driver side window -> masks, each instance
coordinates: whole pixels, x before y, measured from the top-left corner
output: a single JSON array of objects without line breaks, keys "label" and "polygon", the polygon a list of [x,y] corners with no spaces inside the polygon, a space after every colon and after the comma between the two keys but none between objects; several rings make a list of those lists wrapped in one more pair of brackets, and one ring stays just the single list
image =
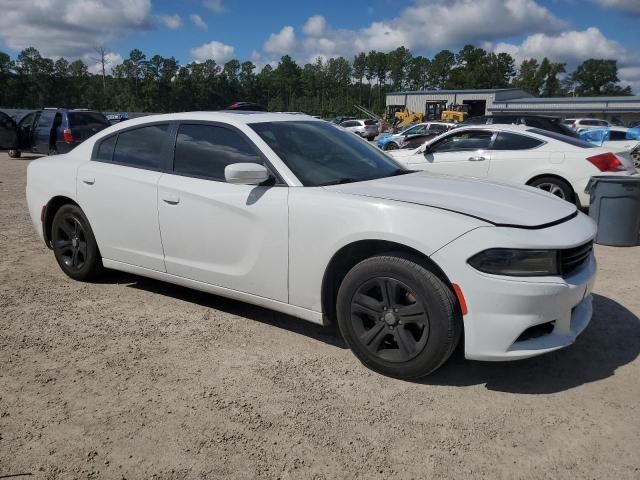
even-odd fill
[{"label": "driver side window", "polygon": [[457,132],[433,144],[430,150],[433,153],[439,153],[461,151],[485,150],[490,148],[493,132],[489,131],[463,131],[461,132]]}]

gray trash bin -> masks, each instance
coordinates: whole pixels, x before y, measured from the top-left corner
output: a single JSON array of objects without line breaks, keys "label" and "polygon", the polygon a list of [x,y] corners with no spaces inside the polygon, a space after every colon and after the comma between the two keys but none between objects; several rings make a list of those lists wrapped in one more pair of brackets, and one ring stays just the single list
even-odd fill
[{"label": "gray trash bin", "polygon": [[594,243],[612,246],[633,246],[640,245],[640,176],[598,176],[591,179],[586,190],[590,195],[590,205],[589,214],[596,222],[598,226],[598,232]]}]

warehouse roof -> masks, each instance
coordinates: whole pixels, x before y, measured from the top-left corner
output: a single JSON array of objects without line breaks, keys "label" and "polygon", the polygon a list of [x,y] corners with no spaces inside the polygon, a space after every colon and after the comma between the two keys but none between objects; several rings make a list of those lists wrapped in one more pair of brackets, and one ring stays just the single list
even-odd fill
[{"label": "warehouse roof", "polygon": [[386,95],[418,95],[441,94],[474,94],[481,93],[490,94],[498,92],[513,91],[517,91],[522,89],[516,88],[500,88],[496,89],[460,89],[440,90],[436,89],[432,90],[412,91],[406,91],[390,92]]},{"label": "warehouse roof", "polygon": [[519,98],[507,100],[499,100],[494,103],[507,103],[512,104],[525,103],[530,104],[534,103],[539,104],[555,104],[564,103],[568,104],[577,103],[617,103],[640,102],[640,96],[612,96],[608,97],[550,97],[540,98],[536,97],[526,98]]}]

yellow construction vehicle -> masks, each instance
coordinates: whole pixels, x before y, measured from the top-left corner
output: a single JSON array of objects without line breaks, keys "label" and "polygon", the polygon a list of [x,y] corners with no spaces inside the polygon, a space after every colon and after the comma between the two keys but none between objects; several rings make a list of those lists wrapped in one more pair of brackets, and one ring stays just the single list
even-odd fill
[{"label": "yellow construction vehicle", "polygon": [[446,109],[441,112],[441,120],[447,122],[461,123],[468,118],[468,105],[449,104]]},{"label": "yellow construction vehicle", "polygon": [[388,106],[388,117],[393,119],[393,125],[395,129],[402,129],[407,126],[413,123],[419,123],[424,121],[425,115],[421,113],[417,113],[411,112],[404,106]]}]

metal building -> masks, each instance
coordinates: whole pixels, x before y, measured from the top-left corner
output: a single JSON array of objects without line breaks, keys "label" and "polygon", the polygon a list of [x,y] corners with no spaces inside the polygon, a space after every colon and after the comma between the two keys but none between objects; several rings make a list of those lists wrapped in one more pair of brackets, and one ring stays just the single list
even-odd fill
[{"label": "metal building", "polygon": [[640,96],[628,96],[626,97],[570,97],[528,98],[510,99],[497,101],[487,110],[491,113],[525,113],[557,116],[565,118],[586,117],[592,117],[607,120],[625,125],[631,121],[640,120]]},{"label": "metal building", "polygon": [[534,97],[523,90],[514,88],[507,88],[503,89],[446,90],[407,91],[403,92],[394,92],[386,94],[386,102],[387,110],[406,107],[409,112],[425,114],[428,119],[439,119],[441,111],[445,110],[448,105],[466,105],[471,116],[483,115],[488,113],[495,103],[513,99],[533,98]]}]

